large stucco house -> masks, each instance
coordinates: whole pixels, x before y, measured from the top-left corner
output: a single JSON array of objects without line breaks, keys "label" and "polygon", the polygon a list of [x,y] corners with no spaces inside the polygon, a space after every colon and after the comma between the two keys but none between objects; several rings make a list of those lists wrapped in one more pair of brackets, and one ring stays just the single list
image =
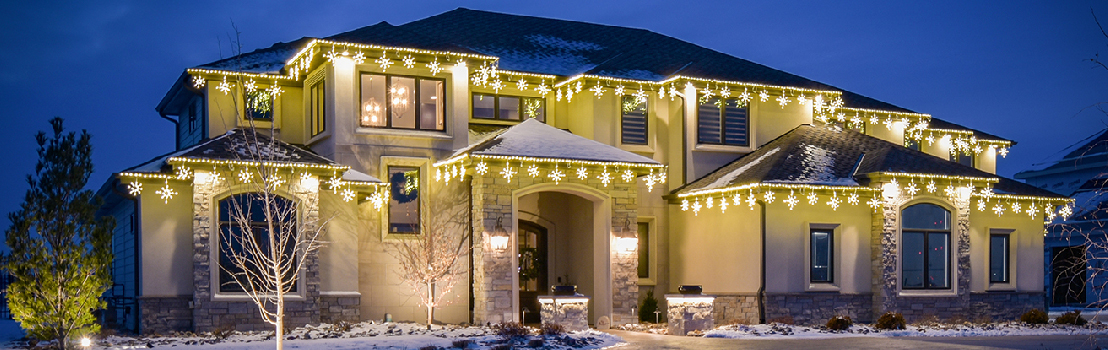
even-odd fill
[{"label": "large stucco house", "polygon": [[231,324],[243,329],[263,327],[249,303],[221,277],[220,232],[230,225],[222,214],[227,201],[243,191],[236,170],[255,166],[242,161],[242,130],[252,123],[275,139],[270,154],[300,180],[287,195],[304,217],[326,217],[326,246],[311,260],[289,306],[292,324],[373,319],[422,320],[420,302],[399,279],[396,259],[387,250],[391,241],[419,238],[443,212],[435,191],[459,187],[466,198],[444,207],[466,211],[463,235],[471,237],[465,277],[435,318],[445,323],[495,323],[535,316],[536,298],[555,285],[574,285],[589,298],[589,323],[605,318],[615,324],[637,322],[637,306],[648,290],[660,298],[684,285],[700,285],[713,299],[716,324],[792,318],[797,323],[820,322],[841,313],[866,322],[889,310],[909,317],[975,315],[1009,318],[1043,304],[1043,224],[1068,198],[995,175],[996,164],[1014,142],[647,30],[459,9],[398,26],[383,22],[325,38],[304,38],[186,69],[156,107],[173,125],[178,149],[113,175],[100,192],[109,199],[102,212],[117,218],[114,302],[113,320],[137,331],[206,330]]}]

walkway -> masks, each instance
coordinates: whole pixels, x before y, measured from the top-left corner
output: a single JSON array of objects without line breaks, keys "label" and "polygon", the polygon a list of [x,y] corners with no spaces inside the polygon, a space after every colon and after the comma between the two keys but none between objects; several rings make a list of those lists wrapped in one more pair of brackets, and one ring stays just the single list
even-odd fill
[{"label": "walkway", "polygon": [[671,336],[612,330],[605,331],[620,336],[630,344],[614,348],[618,350],[656,349],[728,350],[753,349],[802,349],[806,350],[871,349],[891,350],[900,349],[1096,349],[1108,346],[1108,336],[1015,336],[993,337],[901,337],[895,338],[873,337],[853,337],[821,339],[732,339]]}]

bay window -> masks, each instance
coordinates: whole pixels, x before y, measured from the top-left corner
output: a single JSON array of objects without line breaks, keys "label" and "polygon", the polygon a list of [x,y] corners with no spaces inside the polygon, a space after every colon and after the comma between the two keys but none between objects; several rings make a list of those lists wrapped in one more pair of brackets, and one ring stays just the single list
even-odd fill
[{"label": "bay window", "polygon": [[420,130],[445,131],[444,80],[364,73],[361,76],[361,103],[359,123],[364,127]]}]

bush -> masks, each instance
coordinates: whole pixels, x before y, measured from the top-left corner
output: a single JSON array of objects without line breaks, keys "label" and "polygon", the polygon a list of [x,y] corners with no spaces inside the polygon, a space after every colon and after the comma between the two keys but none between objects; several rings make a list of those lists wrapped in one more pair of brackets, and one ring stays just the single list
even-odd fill
[{"label": "bush", "polygon": [[1081,326],[1085,325],[1088,321],[1081,317],[1080,311],[1072,311],[1063,314],[1055,320],[1055,324],[1067,324]]},{"label": "bush", "polygon": [[564,326],[559,324],[551,323],[546,323],[541,326],[541,334],[549,336],[557,336],[565,334],[567,332]]},{"label": "bush", "polygon": [[654,296],[652,290],[648,290],[645,298],[640,309],[639,318],[639,322],[649,323],[656,320],[660,323],[664,320],[665,312],[655,315],[654,312],[658,310],[658,301]]},{"label": "bush", "polygon": [[530,335],[531,332],[529,328],[520,323],[512,322],[505,323],[501,323],[494,326],[494,328],[500,336],[512,337],[525,336]]},{"label": "bush", "polygon": [[906,321],[901,313],[887,312],[880,317],[875,325],[875,328],[885,330],[906,329]]},{"label": "bush", "polygon": [[1036,308],[1029,311],[1020,316],[1020,321],[1029,324],[1048,324],[1048,317],[1047,313],[1043,311]]},{"label": "bush", "polygon": [[849,329],[853,324],[852,319],[848,316],[835,316],[826,322],[826,327],[830,330],[841,331]]},{"label": "bush", "polygon": [[473,344],[475,344],[475,341],[471,339],[458,339],[460,340],[456,340],[452,341],[452,346],[455,348],[465,349],[472,345]]}]

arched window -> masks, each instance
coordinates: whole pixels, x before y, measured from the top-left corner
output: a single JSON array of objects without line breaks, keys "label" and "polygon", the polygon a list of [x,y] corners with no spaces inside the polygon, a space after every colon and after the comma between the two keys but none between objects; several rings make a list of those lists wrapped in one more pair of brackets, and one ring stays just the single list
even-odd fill
[{"label": "arched window", "polygon": [[[219,266],[213,267],[219,269],[219,292],[230,293],[240,293],[245,291],[244,284],[252,285],[252,289],[256,291],[274,290],[272,281],[273,261],[268,258],[271,246],[269,228],[272,220],[274,231],[274,241],[283,243],[277,252],[286,265],[296,265],[294,253],[296,238],[295,230],[296,210],[295,203],[288,199],[270,194],[270,203],[267,207],[264,195],[257,193],[244,193],[229,196],[219,201]],[[286,275],[282,280],[291,282],[293,269],[285,269]],[[297,292],[298,283],[288,284],[286,292]]]},{"label": "arched window", "polygon": [[901,228],[901,265],[902,289],[949,289],[951,284],[950,253],[951,248],[950,231],[950,212],[942,207],[932,204],[918,204],[907,207],[902,211]]}]

